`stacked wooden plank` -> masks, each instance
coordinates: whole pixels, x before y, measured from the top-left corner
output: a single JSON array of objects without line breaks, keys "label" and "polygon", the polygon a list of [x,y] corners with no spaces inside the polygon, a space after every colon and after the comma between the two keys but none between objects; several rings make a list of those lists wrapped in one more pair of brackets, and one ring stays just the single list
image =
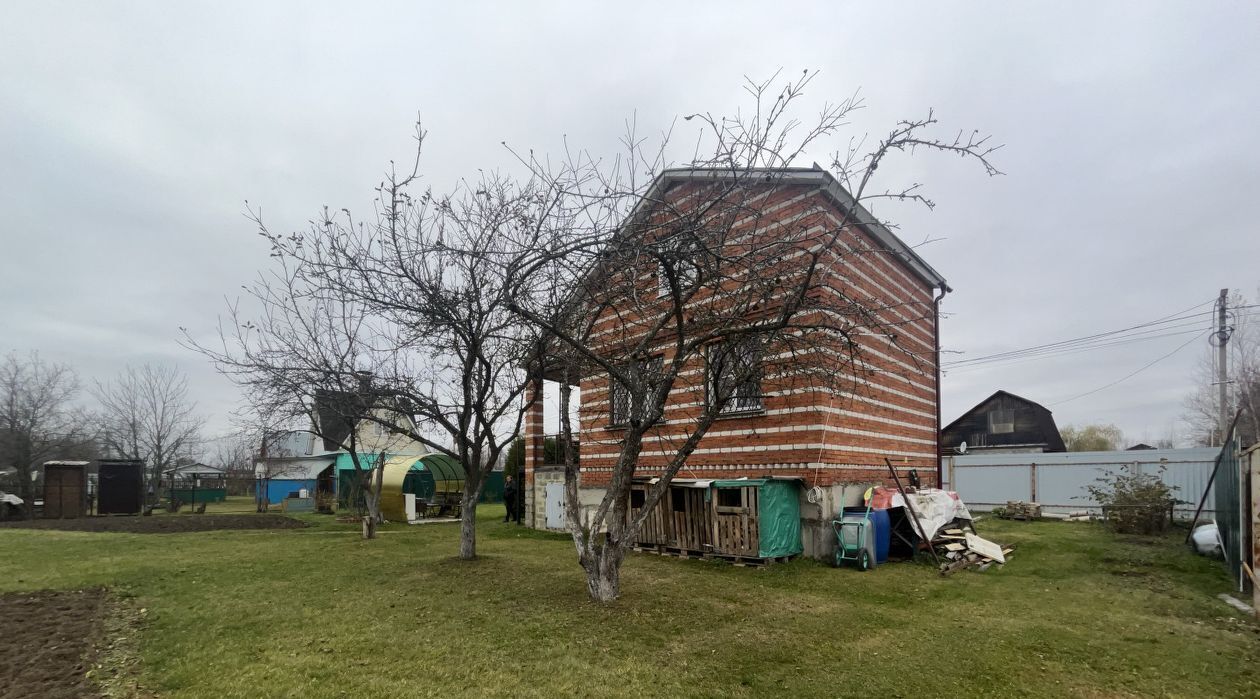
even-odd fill
[{"label": "stacked wooden plank", "polygon": [[1019,501],[1008,501],[1004,511],[1004,517],[1010,519],[1025,520],[1036,519],[1042,516],[1041,506],[1039,503]]},{"label": "stacked wooden plank", "polygon": [[940,572],[943,577],[961,569],[972,568],[981,572],[996,564],[1000,567],[1008,561],[1014,547],[1005,547],[977,536],[974,532],[967,532],[960,528],[947,528],[942,530],[932,542],[941,561]]}]

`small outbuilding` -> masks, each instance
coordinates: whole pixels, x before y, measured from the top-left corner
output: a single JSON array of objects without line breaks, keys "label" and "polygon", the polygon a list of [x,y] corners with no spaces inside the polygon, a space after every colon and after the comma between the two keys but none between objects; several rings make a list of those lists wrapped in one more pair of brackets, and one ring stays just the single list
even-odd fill
[{"label": "small outbuilding", "polygon": [[89,512],[88,469],[90,462],[84,461],[51,461],[44,464],[43,516],[47,518],[77,518],[87,516]]},{"label": "small outbuilding", "polygon": [[[678,553],[739,559],[774,560],[802,553],[800,498],[800,479],[771,477],[720,480],[674,479],[666,493],[649,514],[639,532],[636,542],[640,547],[668,549]],[[656,480],[640,480],[632,486],[630,496],[630,517],[636,517],[645,506],[647,493]]]},{"label": "small outbuilding", "polygon": [[140,460],[121,459],[117,460],[99,460],[98,470],[97,515],[119,514],[128,515],[139,515],[143,508],[145,491],[144,478],[145,463]]}]

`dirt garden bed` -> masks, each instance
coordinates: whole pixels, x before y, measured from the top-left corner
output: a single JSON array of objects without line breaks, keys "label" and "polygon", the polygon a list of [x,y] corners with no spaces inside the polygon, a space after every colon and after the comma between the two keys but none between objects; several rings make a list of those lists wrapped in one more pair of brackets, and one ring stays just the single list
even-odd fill
[{"label": "dirt garden bed", "polygon": [[0,529],[34,529],[91,532],[148,533],[172,533],[229,530],[293,529],[308,527],[306,523],[286,516],[261,514],[262,515],[175,515],[146,517],[138,516],[124,516],[90,517],[74,519],[44,519],[0,522]]},{"label": "dirt garden bed", "polygon": [[0,695],[3,699],[34,698],[48,699],[59,698],[100,697],[97,687],[86,675],[96,655],[96,649],[103,634],[106,594],[102,588],[76,591],[43,590],[32,592],[0,594],[0,624],[5,629],[0,635]]}]

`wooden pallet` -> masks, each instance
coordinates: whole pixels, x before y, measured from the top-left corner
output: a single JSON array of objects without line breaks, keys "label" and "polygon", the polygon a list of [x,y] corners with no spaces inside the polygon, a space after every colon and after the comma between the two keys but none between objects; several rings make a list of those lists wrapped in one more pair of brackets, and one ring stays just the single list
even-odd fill
[{"label": "wooden pallet", "polygon": [[786,563],[796,556],[762,557],[755,557],[723,554],[710,552],[704,553],[686,549],[655,545],[637,545],[632,547],[635,552],[674,557],[686,560],[692,559],[722,561],[741,567],[762,567],[775,563]]}]

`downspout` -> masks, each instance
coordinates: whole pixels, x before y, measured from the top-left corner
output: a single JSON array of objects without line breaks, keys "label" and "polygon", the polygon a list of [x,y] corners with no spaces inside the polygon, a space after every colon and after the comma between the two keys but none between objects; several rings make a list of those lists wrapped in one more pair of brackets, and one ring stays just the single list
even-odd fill
[{"label": "downspout", "polygon": [[940,295],[933,298],[933,311],[934,319],[933,328],[936,378],[935,395],[935,414],[936,418],[935,433],[937,472],[936,487],[941,488],[943,484],[943,460],[941,446],[941,414],[942,410],[941,387],[941,379],[942,375],[941,366],[940,319],[940,303],[944,297],[951,290],[943,280],[939,287]]}]

